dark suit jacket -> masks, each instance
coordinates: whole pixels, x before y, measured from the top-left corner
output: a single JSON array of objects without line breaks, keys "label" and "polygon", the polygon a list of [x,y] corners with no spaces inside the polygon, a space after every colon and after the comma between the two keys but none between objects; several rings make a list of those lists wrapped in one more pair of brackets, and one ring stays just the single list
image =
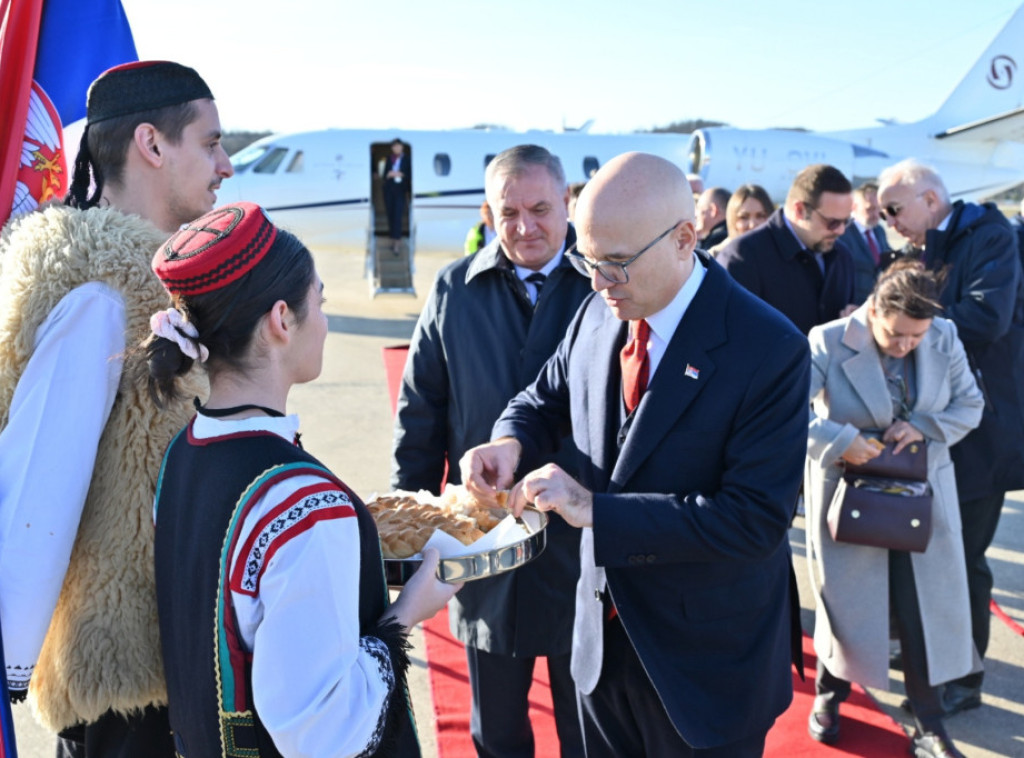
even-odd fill
[{"label": "dark suit jacket", "polygon": [[567,425],[580,452],[579,480],[594,493],[594,526],[583,531],[573,647],[573,676],[582,692],[593,692],[601,672],[604,624],[601,592],[609,591],[629,637],[677,731],[692,746],[702,748],[727,744],[765,730],[790,703],[792,610],[790,550],[787,535],[803,471],[808,424],[809,352],[806,340],[785,318],[737,285],[716,262],[700,252],[707,271],[628,427],[624,429],[618,354],[626,338],[626,329],[597,294],[585,302],[563,341],[534,384],[518,395],[497,422],[491,438],[512,434],[523,444],[525,457],[549,449]]},{"label": "dark suit jacket", "polygon": [[[395,489],[438,491],[447,469],[448,482],[460,483],[459,460],[469,448],[487,441],[493,424],[513,396],[531,383],[558,345],[582,301],[592,291],[588,278],[581,276],[564,257],[545,282],[536,309],[531,304],[525,288],[496,239],[475,255],[458,259],[439,271],[413,335],[396,414],[391,484]],[[449,604],[452,633],[468,646],[495,654],[527,657],[567,655],[571,650],[572,598],[579,572],[579,532],[555,514],[548,525],[546,550],[534,561],[515,571],[468,583]],[[558,453],[544,458],[521,460],[522,474],[551,461],[575,474],[576,454],[569,440]],[[565,242],[566,249],[575,243],[575,232],[570,224]]]},{"label": "dark suit jacket", "polygon": [[388,178],[387,173],[393,169],[394,157],[392,153],[388,153],[385,163],[382,179],[383,183],[383,190],[387,193],[394,192],[398,194],[410,194],[412,178],[411,173],[411,161],[408,153],[403,153],[400,159],[399,166],[399,170],[403,173],[402,182],[397,182],[392,178]]},{"label": "dark suit jacket", "polygon": [[841,310],[854,301],[853,262],[849,251],[838,241],[833,250],[824,255],[825,272],[823,276],[812,253],[805,250],[783,220],[784,209],[779,207],[763,225],[727,242],[717,255],[717,261],[742,285],[785,315],[806,335],[813,326],[839,318]]},{"label": "dark suit jacket", "polygon": [[[854,272],[854,291],[853,302],[859,305],[865,302],[873,289],[880,268],[873,257],[864,236],[856,224],[850,222],[840,239],[851,254]],[[885,259],[883,254],[889,252],[890,248],[883,227],[879,225],[868,231],[875,236],[881,258]]]}]

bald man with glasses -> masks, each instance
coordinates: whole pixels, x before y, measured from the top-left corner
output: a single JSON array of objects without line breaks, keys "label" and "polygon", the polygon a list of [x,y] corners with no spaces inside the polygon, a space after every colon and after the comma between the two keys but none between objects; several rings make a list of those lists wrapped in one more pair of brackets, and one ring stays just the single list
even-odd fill
[{"label": "bald man with glasses", "polygon": [[[693,197],[683,172],[666,160],[639,152],[609,160],[585,186],[577,207],[578,245],[565,254],[596,291],[581,307],[555,353],[532,385],[514,398],[493,428],[490,443],[470,450],[461,461],[463,480],[481,498],[493,500],[496,489],[513,487],[508,501],[517,513],[528,503],[553,511],[582,532],[572,658],[587,758],[679,757],[744,758],[763,755],[766,732],[792,698],[790,662],[799,649],[799,612],[787,533],[805,462],[810,367],[808,342],[789,321],[736,284],[706,252],[697,249]],[[575,476],[554,464],[523,471],[520,461],[547,456],[568,429],[579,452]]]},{"label": "bald man with glasses", "polygon": [[851,214],[853,206],[852,187],[848,179],[835,167],[824,164],[815,164],[807,167],[796,176],[783,207],[779,209],[758,229],[727,241],[716,258],[736,281],[785,315],[806,335],[812,327],[849,314],[855,308],[854,285],[854,261],[849,251],[839,240],[847,226],[852,223]]}]

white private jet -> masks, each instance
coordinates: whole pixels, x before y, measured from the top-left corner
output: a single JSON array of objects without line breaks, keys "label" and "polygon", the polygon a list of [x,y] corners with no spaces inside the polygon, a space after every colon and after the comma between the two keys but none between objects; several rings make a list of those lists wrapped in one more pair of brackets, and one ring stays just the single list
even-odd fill
[{"label": "white private jet", "polygon": [[[681,166],[686,159],[687,135],[591,135],[584,132],[517,132],[501,130],[395,131],[334,129],[267,137],[231,156],[236,175],[223,184],[220,201],[249,200],[264,205],[276,224],[297,234],[311,249],[365,249],[372,292],[411,292],[411,260],[414,251],[460,251],[469,228],[480,221],[480,207],[484,200],[484,169],[493,156],[511,146],[528,143],[542,145],[561,158],[568,182],[583,181],[593,175],[603,162],[630,149],[656,153]],[[410,188],[412,200],[404,222],[408,240],[396,256],[385,243],[378,252],[377,239],[387,240],[387,225],[381,186],[385,158],[395,137],[403,141],[412,163]]]},{"label": "white private jet", "polygon": [[776,200],[783,200],[796,173],[811,163],[828,163],[842,170],[855,185],[878,176],[881,170],[907,157],[914,157],[936,167],[954,198],[977,200],[997,194],[1024,182],[1024,71],[1017,71],[1024,62],[1024,5],[1015,13],[936,113],[918,122],[836,132],[809,133],[781,130],[745,130],[723,127],[696,130],[690,138],[689,158],[684,166],[687,171],[700,174],[707,186],[734,188],[744,183],[759,183]]},{"label": "white private jet", "polygon": [[[747,182],[762,184],[775,199],[783,199],[796,173],[808,164],[822,162],[839,167],[856,185],[905,157],[914,156],[937,167],[954,197],[977,200],[1024,182],[1024,74],[1017,71],[1024,31],[1024,6],[1017,10],[971,70],[934,115],[913,124],[890,124],[861,130],[817,134],[780,130],[702,129],[691,135],[669,134],[593,135],[585,131],[556,132],[487,130],[404,131],[334,129],[266,137],[231,157],[237,174],[222,185],[221,201],[248,200],[263,204],[277,224],[295,232],[313,249],[364,249],[372,292],[412,292],[411,268],[414,251],[459,251],[468,229],[479,221],[484,169],[494,154],[515,144],[540,143],[561,158],[569,182],[586,180],[607,160],[625,151],[639,150],[657,154],[702,177],[706,186],[733,188]],[[384,161],[396,136],[404,142],[412,161],[411,202],[406,219],[407,242],[398,255],[376,241],[387,233],[381,186]]]}]

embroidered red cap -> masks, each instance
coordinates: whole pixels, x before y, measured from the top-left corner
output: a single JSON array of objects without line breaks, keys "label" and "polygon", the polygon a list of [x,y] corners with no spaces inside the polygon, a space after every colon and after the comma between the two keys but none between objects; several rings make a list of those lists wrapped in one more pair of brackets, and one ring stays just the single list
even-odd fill
[{"label": "embroidered red cap", "polygon": [[239,279],[255,266],[269,251],[277,235],[277,230],[261,207],[253,203],[240,202],[220,207],[185,225],[171,236],[158,250],[152,261],[152,268],[167,290],[173,294],[191,296],[219,289]]}]

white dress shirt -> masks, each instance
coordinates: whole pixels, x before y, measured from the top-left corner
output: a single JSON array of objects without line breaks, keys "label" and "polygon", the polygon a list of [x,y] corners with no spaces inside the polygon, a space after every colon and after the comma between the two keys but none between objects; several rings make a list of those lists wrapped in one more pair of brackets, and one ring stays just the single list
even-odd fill
[{"label": "white dress shirt", "polygon": [[[392,686],[381,676],[382,654],[390,666],[383,643],[372,637],[360,637],[359,608],[360,542],[357,518],[351,517],[323,518],[275,537],[275,552],[262,568],[255,596],[232,590],[231,595],[242,643],[252,654],[252,684],[255,707],[280,752],[286,757],[358,755],[366,751],[389,701]],[[274,508],[306,488],[331,484],[321,476],[303,475],[286,478],[270,487],[244,519],[232,559],[232,567],[247,563],[246,542],[256,529],[270,529],[272,525],[260,523]],[[240,420],[218,419],[198,415],[192,433],[202,440],[245,431],[270,431],[292,442],[299,427],[297,415],[275,418],[261,416]],[[328,491],[340,492],[332,483]]]},{"label": "white dress shirt", "polygon": [[650,331],[648,346],[649,374],[648,384],[652,380],[669,344],[685,313],[696,294],[706,274],[706,270],[700,259],[695,254],[693,271],[670,303],[660,311],[646,318]]},{"label": "white dress shirt", "polygon": [[62,298],[36,331],[31,356],[13,394],[7,426],[0,433],[0,612],[8,679],[13,690],[26,688],[58,599],[93,472],[99,441],[112,409],[121,374],[124,353],[125,309],[121,294],[103,283],[91,282],[79,286]]}]

